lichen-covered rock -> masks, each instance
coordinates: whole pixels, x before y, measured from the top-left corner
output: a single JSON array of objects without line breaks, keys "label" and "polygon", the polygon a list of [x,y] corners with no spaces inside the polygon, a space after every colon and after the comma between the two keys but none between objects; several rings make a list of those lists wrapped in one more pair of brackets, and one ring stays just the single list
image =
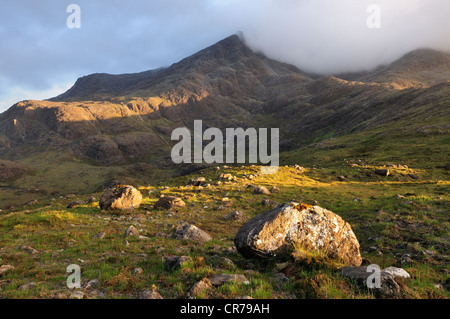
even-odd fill
[{"label": "lichen-covered rock", "polygon": [[175,207],[182,207],[186,206],[185,202],[180,198],[179,197],[169,196],[165,196],[163,197],[162,197],[155,203],[154,208],[157,209],[169,209]]},{"label": "lichen-covered rock", "polygon": [[100,208],[106,210],[130,210],[139,208],[141,204],[142,200],[142,194],[136,189],[132,186],[128,185],[118,185],[114,187],[107,190],[101,198],[99,202]]},{"label": "lichen-covered rock", "polygon": [[244,257],[269,257],[290,255],[295,246],[307,251],[325,252],[330,258],[339,259],[348,265],[359,266],[362,261],[359,249],[359,243],[349,224],[336,214],[330,211],[317,206],[312,207],[307,205],[291,202],[277,207],[273,210],[259,214],[243,226],[237,233],[234,241],[237,249]]}]

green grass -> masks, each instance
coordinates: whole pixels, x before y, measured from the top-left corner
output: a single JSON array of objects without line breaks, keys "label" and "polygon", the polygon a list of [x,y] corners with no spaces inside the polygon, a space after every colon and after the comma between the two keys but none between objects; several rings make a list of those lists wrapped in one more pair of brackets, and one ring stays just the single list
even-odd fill
[{"label": "green grass", "polygon": [[[87,195],[40,202],[31,206],[3,211],[0,216],[0,240],[2,244],[0,263],[17,267],[0,278],[0,296],[4,298],[50,298],[58,292],[68,296],[70,292],[65,286],[67,265],[78,264],[82,267],[82,284],[97,278],[100,282],[101,298],[135,298],[143,291],[155,285],[164,298],[185,298],[193,285],[204,278],[219,273],[233,273],[246,275],[251,284],[230,283],[202,294],[196,298],[232,298],[246,296],[257,298],[375,298],[372,294],[359,288],[334,272],[338,266],[319,256],[308,258],[297,258],[295,270],[286,284],[275,281],[277,261],[246,260],[236,252],[230,252],[226,249],[234,246],[233,238],[245,221],[226,221],[222,218],[234,210],[243,211],[249,219],[268,209],[260,203],[266,196],[253,194],[246,186],[250,184],[279,188],[281,192],[271,195],[270,199],[280,203],[294,200],[311,204],[315,201],[321,206],[335,212],[349,222],[360,242],[363,257],[383,267],[400,265],[398,259],[404,253],[414,254],[414,264],[405,268],[413,277],[405,281],[404,298],[449,298],[448,292],[434,287],[448,278],[448,242],[449,182],[444,171],[432,172],[425,168],[407,170],[421,175],[420,181],[401,176],[403,169],[393,170],[393,175],[386,178],[376,176],[368,177],[366,172],[374,170],[378,166],[348,166],[308,169],[304,174],[291,167],[281,167],[277,175],[257,176],[252,182],[244,178],[244,174],[259,174],[259,167],[232,167],[225,171],[238,177],[237,181],[216,185],[219,173],[210,168],[193,176],[204,176],[212,185],[201,189],[184,186],[193,175],[166,180],[167,190],[158,185],[146,185],[139,188],[144,197],[142,207],[133,213],[125,213],[100,211],[97,203],[66,209],[68,203],[77,199],[86,200]],[[213,241],[200,245],[168,238],[179,221],[193,222],[212,235]],[[186,207],[170,211],[154,210],[153,205],[161,194],[180,196],[187,203]],[[166,271],[162,257],[170,255],[190,255],[191,261],[176,271]],[[133,224],[142,230],[141,234],[150,239],[123,238],[124,229]],[[220,257],[228,257],[237,266],[233,269],[221,269],[217,267]],[[33,290],[18,291],[17,287],[30,281],[37,284]],[[233,206],[218,209],[225,196],[233,202]],[[33,256],[20,246],[30,246],[39,251]],[[107,236],[100,241],[91,237],[103,231]],[[336,177],[342,174],[348,176],[344,182],[339,182]],[[369,251],[370,246],[377,246],[381,254]],[[139,275],[134,274],[134,268],[141,268],[144,273]],[[87,296],[97,299],[96,293],[86,292]],[[396,194],[409,195],[404,198],[395,198]],[[100,198],[101,193],[95,193],[96,198]],[[158,233],[167,234],[163,238]]]}]

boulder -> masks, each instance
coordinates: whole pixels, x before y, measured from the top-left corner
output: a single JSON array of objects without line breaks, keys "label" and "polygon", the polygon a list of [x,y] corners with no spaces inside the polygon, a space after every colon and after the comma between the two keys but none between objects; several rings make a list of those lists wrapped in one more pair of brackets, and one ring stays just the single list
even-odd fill
[{"label": "boulder", "polygon": [[237,233],[234,242],[237,249],[244,257],[256,257],[265,258],[278,256],[283,257],[291,255],[295,246],[307,251],[326,253],[330,258],[339,259],[347,265],[359,266],[362,261],[359,249],[359,243],[349,224],[336,214],[330,211],[317,206],[312,207],[307,205],[293,202],[282,205],[278,205],[275,209],[259,214],[244,225]]},{"label": "boulder", "polygon": [[99,202],[100,208],[103,210],[130,210],[139,208],[141,204],[142,200],[142,194],[136,189],[132,186],[128,185],[118,185],[114,187],[107,190],[101,198]]},{"label": "boulder", "polygon": [[210,235],[204,231],[193,225],[185,223],[182,223],[177,227],[175,231],[172,235],[171,237],[172,239],[189,240],[193,240],[201,243],[204,242],[210,241],[212,239]]},{"label": "boulder", "polygon": [[[398,297],[400,294],[400,287],[397,283],[394,278],[390,273],[381,270],[380,275],[380,287],[370,288],[370,289],[375,291],[377,297],[385,298],[389,298]],[[369,276],[375,275],[374,274],[373,270],[369,270],[368,267],[351,267],[347,266],[349,267],[344,267],[338,270],[339,274],[356,282],[360,287],[368,289],[368,282]]]},{"label": "boulder", "polygon": [[155,203],[154,208],[157,209],[170,209],[174,207],[185,207],[186,205],[184,201],[181,198],[172,196],[166,196],[162,197]]}]

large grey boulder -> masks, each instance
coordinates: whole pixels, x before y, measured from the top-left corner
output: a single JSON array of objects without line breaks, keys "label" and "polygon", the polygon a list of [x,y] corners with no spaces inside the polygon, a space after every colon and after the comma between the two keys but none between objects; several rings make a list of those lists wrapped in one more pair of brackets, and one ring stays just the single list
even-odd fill
[{"label": "large grey boulder", "polygon": [[346,265],[359,266],[362,261],[359,249],[359,243],[349,224],[336,214],[330,211],[317,206],[312,207],[307,205],[293,202],[281,205],[270,211],[259,214],[243,226],[236,235],[234,242],[237,249],[244,257],[262,257],[289,256],[296,247],[306,251],[326,253],[329,257],[343,261]]},{"label": "large grey boulder", "polygon": [[137,189],[132,186],[128,185],[119,185],[108,189],[101,198],[99,202],[100,208],[104,210],[131,210],[139,208],[141,204],[142,200],[142,195]]}]

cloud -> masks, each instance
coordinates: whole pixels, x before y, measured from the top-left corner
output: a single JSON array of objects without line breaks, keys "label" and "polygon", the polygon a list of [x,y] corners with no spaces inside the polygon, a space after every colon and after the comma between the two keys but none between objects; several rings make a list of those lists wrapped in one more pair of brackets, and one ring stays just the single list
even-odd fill
[{"label": "cloud", "polygon": [[[294,64],[307,71],[323,73],[333,73],[374,68],[379,65],[391,62],[407,52],[420,47],[427,47],[450,51],[450,21],[447,16],[450,11],[450,2],[446,0],[193,0],[172,0],[158,1],[132,0],[128,1],[110,0],[74,0],[70,2],[55,0],[38,1],[26,0],[2,0],[0,15],[0,36],[2,43],[0,57],[0,112],[24,97],[37,99],[44,95],[65,87],[67,83],[74,83],[78,77],[91,73],[102,72],[115,74],[137,72],[169,65],[214,43],[232,34],[243,31],[249,46],[275,59]],[[66,25],[67,14],[66,9],[71,2],[81,6],[81,29],[68,29]],[[366,22],[369,15],[366,8],[373,2],[381,7],[381,29],[369,29]]]}]

